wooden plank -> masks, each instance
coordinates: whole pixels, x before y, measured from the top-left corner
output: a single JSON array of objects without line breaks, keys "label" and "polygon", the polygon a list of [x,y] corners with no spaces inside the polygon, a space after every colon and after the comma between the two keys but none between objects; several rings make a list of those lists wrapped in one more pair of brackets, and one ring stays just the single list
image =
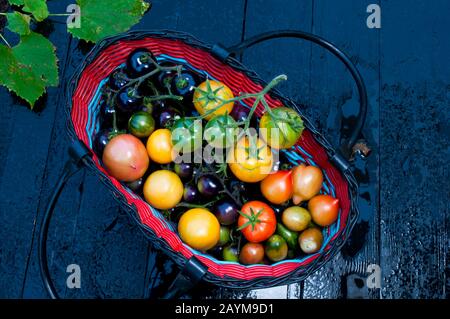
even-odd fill
[{"label": "wooden plank", "polygon": [[[1,139],[2,151],[1,162],[2,170],[0,182],[0,220],[2,220],[2,229],[5,229],[8,240],[1,240],[0,249],[2,255],[0,259],[0,267],[2,274],[0,278],[0,298],[20,298],[22,294],[27,269],[31,254],[32,240],[36,232],[37,214],[43,181],[45,177],[45,170],[53,124],[58,107],[57,102],[59,88],[50,88],[45,98],[39,101],[34,111],[30,111],[25,103],[11,95],[2,86],[1,90],[2,110],[5,110],[7,124],[2,129]],[[67,49],[67,41],[60,41],[66,38],[66,32],[63,25],[44,24],[40,27],[48,27],[50,41],[58,43],[57,54],[60,58],[59,65],[63,66],[65,62],[64,56]],[[60,2],[49,4],[52,10],[65,12],[65,6]]]},{"label": "wooden plank", "polygon": [[446,39],[448,32],[448,13],[450,6],[448,1],[435,1],[431,2],[411,1],[405,6],[398,2],[382,0],[383,26],[381,30],[382,101],[381,106],[381,166],[380,171],[382,183],[381,192],[381,253],[383,284],[382,298],[449,298],[448,281],[449,267],[448,263],[449,249],[449,207],[448,198],[450,194],[448,160],[450,153],[448,143],[450,135],[449,125],[450,115],[448,109],[450,101],[450,68],[448,55],[450,44]]},{"label": "wooden plank", "polygon": [[[348,53],[356,64],[367,85],[369,100],[369,106],[367,120],[362,136],[367,140],[372,149],[372,153],[367,161],[355,161],[355,173],[360,185],[359,207],[361,215],[348,242],[334,260],[318,271],[305,281],[303,298],[340,298],[345,297],[346,276],[355,273],[365,277],[368,264],[379,264],[379,239],[378,180],[379,144],[378,136],[379,116],[379,31],[366,27],[366,3],[356,0],[348,0],[336,2],[324,0],[314,0],[313,33],[324,37]],[[340,61],[320,47],[314,46],[312,50],[310,73],[311,71],[310,91],[307,102],[309,106],[308,111],[317,126],[334,146],[338,147],[343,132],[347,131],[359,109],[357,90],[353,80]],[[372,289],[370,297],[375,298],[378,292]]]},{"label": "wooden plank", "polygon": [[[246,51],[243,57],[243,62],[251,68],[256,70],[262,78],[268,81],[277,75],[285,73],[288,77],[288,81],[280,85],[279,89],[288,96],[302,102],[309,86],[309,65],[311,45],[296,39],[276,39],[258,45]],[[312,1],[293,1],[285,2],[281,5],[279,1],[248,0],[244,34],[245,38],[267,31],[286,29],[294,29],[310,31],[312,23]],[[272,289],[262,289],[247,292],[246,297],[263,298],[301,298],[301,285],[295,284],[294,285],[277,287]]]}]

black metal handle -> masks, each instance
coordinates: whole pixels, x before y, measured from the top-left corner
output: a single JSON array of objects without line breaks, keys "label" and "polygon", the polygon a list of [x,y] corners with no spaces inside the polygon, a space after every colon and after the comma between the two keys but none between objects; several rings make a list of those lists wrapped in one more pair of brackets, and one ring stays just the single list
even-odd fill
[{"label": "black metal handle", "polygon": [[51,299],[59,299],[59,296],[52,281],[49,270],[47,256],[47,240],[49,224],[57,201],[61,192],[69,178],[77,172],[86,162],[90,152],[82,142],[76,141],[69,149],[69,154],[71,158],[66,162],[62,173],[47,205],[42,221],[38,237],[39,238],[38,249],[39,265],[41,277],[43,281],[44,286],[48,293]]},{"label": "black metal handle", "polygon": [[348,156],[352,153],[352,149],[358,139],[365,122],[367,114],[367,109],[368,99],[366,86],[360,73],[354,64],[350,59],[346,53],[345,53],[330,42],[314,34],[296,30],[280,30],[278,31],[269,31],[252,37],[236,45],[232,46],[227,49],[220,45],[213,46],[212,50],[215,55],[224,61],[231,55],[241,54],[249,47],[267,40],[279,38],[297,38],[307,40],[317,44],[329,51],[339,59],[346,67],[350,72],[353,78],[356,83],[359,95],[360,108],[356,123],[350,136],[346,142],[341,146],[342,152]]}]

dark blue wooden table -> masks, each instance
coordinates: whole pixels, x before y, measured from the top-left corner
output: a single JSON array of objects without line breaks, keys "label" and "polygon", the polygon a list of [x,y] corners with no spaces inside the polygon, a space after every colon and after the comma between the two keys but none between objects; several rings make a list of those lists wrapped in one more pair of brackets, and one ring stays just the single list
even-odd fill
[{"label": "dark blue wooden table", "polygon": [[[227,2],[215,0],[153,0],[153,8],[134,29],[172,29],[186,31],[206,42],[230,45],[263,31],[282,29],[297,29],[321,35],[348,52],[364,77],[369,91],[369,114],[363,134],[372,150],[370,158],[354,160],[355,172],[360,184],[360,218],[348,243],[337,257],[302,283],[255,291],[233,291],[206,286],[194,291],[187,297],[204,298],[336,298],[355,297],[360,293],[367,298],[448,298],[450,289],[449,242],[450,64],[450,46],[448,20],[450,1],[328,0],[235,0]],[[156,252],[95,176],[83,171],[73,178],[61,196],[49,233],[49,258],[51,271],[63,298],[137,298],[156,297],[167,288],[177,269],[164,255]],[[0,298],[46,298],[37,267],[37,235],[43,210],[67,156],[68,139],[65,129],[61,88],[51,88],[33,112],[22,101],[0,88]],[[324,134],[337,146],[357,113],[357,94],[349,75],[336,59],[316,46],[297,40],[283,39],[265,43],[247,52],[241,59],[266,79],[285,72],[290,80],[280,88],[283,92],[307,106],[305,111]],[[62,77],[71,73],[91,47],[66,35],[64,18],[38,26],[56,45]],[[81,289],[66,289],[66,266],[77,263],[81,268]],[[381,29],[367,28],[367,6],[373,3],[381,5]],[[370,264],[381,269],[381,288],[368,289],[364,284]],[[52,12],[64,12],[69,1],[48,1]],[[362,289],[356,293],[346,285],[356,278]]]}]

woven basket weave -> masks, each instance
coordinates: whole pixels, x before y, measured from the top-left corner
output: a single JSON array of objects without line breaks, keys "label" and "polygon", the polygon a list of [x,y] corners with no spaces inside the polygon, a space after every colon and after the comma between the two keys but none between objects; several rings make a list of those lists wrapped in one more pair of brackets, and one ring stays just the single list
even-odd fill
[{"label": "woven basket weave", "polygon": [[[348,237],[358,216],[357,203],[357,183],[349,170],[341,170],[330,161],[335,152],[331,146],[304,115],[301,107],[274,89],[265,97],[270,107],[287,106],[297,110],[304,120],[305,128],[301,138],[293,148],[285,152],[286,158],[295,163],[304,163],[320,167],[325,175],[322,191],[339,199],[341,207],[338,220],[332,226],[324,228],[324,244],[319,252],[270,265],[256,265],[246,266],[236,263],[220,261],[211,256],[192,249],[182,242],[176,232],[176,228],[165,219],[159,211],[152,207],[117,180],[109,175],[101,165],[101,160],[93,153],[89,166],[140,226],[153,245],[165,253],[181,267],[194,255],[207,269],[203,279],[216,285],[233,288],[264,288],[301,281],[328,261],[338,252]],[[253,93],[259,92],[266,84],[256,73],[248,69],[237,60],[230,57],[223,63],[211,54],[212,47],[184,33],[171,31],[157,31],[149,32],[139,31],[105,39],[94,47],[68,82],[66,92],[66,104],[68,131],[71,138],[81,140],[91,151],[94,136],[100,127],[99,118],[101,91],[110,73],[124,63],[129,53],[134,49],[144,47],[154,53],[158,60],[176,61],[226,84],[236,95],[240,92]],[[255,111],[256,116],[260,117],[264,109],[260,108]],[[251,106],[252,99],[244,101]]]}]

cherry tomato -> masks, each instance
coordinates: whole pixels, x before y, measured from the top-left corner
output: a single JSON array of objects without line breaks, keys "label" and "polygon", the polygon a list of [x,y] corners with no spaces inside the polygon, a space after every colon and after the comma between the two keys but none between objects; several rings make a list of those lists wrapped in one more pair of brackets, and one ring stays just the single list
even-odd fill
[{"label": "cherry tomato", "polygon": [[297,206],[293,206],[284,210],[282,214],[282,222],[289,230],[294,231],[302,231],[307,228],[311,220],[311,214],[304,208]]},{"label": "cherry tomato", "polygon": [[128,57],[126,63],[126,69],[130,77],[135,78],[145,75],[156,69],[156,67],[152,61],[152,60],[156,62],[156,58],[151,52],[144,48],[139,48],[131,52]]},{"label": "cherry tomato", "polygon": [[212,211],[218,219],[221,224],[224,225],[230,225],[236,222],[237,219],[239,214],[238,213],[239,208],[238,207],[232,200],[225,198],[224,198],[215,203],[212,209]]},{"label": "cherry tomato", "polygon": [[279,235],[272,235],[267,241],[265,245],[265,253],[268,258],[272,261],[276,262],[285,259],[288,253],[288,246],[285,240]]},{"label": "cherry tomato", "polygon": [[143,144],[139,139],[129,134],[122,134],[116,136],[109,141],[104,150],[102,160],[106,169],[110,175],[121,181],[130,182],[138,179],[144,175],[148,168],[149,164],[149,159]]},{"label": "cherry tomato", "polygon": [[231,239],[230,234],[230,228],[225,226],[220,226],[220,238],[218,244],[218,245],[223,246],[228,243],[229,243]]},{"label": "cherry tomato", "polygon": [[263,196],[273,204],[281,204],[287,201],[292,197],[293,191],[292,182],[291,171],[287,171],[281,170],[269,175],[261,182],[260,186]]},{"label": "cherry tomato", "polygon": [[276,233],[282,237],[283,237],[288,245],[289,249],[293,250],[295,251],[298,245],[298,233],[290,230],[280,223],[278,223]]},{"label": "cherry tomato", "polygon": [[190,153],[202,147],[202,124],[200,120],[194,120],[186,118],[180,118],[175,121],[172,127],[172,143],[176,152],[181,153]]},{"label": "cherry tomato", "polygon": [[151,134],[147,141],[147,151],[150,158],[155,162],[161,164],[166,164],[170,163],[173,159],[174,155],[170,130],[166,129],[158,129]]},{"label": "cherry tomato", "polygon": [[299,245],[302,251],[308,254],[313,253],[319,251],[322,245],[323,241],[323,236],[321,231],[317,228],[309,228],[301,233],[298,239]]},{"label": "cherry tomato", "polygon": [[128,124],[128,129],[130,133],[139,138],[148,137],[154,131],[155,127],[155,122],[152,116],[148,112],[140,111],[133,114],[130,118]]},{"label": "cherry tomato", "polygon": [[299,114],[293,109],[285,107],[278,107],[271,110],[271,113],[267,112],[261,117],[259,125],[261,137],[274,149],[284,149],[291,148],[299,139],[304,129],[303,122]]},{"label": "cherry tomato", "polygon": [[226,148],[230,147],[235,144],[235,139],[237,134],[237,130],[236,121],[229,115],[226,114],[222,115],[216,116],[209,120],[205,127],[204,137],[207,142],[212,146],[216,148]]},{"label": "cherry tomato", "polygon": [[308,208],[311,213],[312,219],[314,223],[318,225],[323,227],[328,226],[332,224],[336,221],[338,217],[339,207],[339,200],[329,195],[317,195],[311,199],[308,203]]},{"label": "cherry tomato", "polygon": [[260,139],[244,137],[238,141],[235,147],[231,149],[228,157],[228,161],[230,169],[239,180],[249,183],[258,182],[262,180],[271,172],[273,164],[273,156],[269,147]]},{"label": "cherry tomato", "polygon": [[220,236],[220,225],[216,217],[212,213],[205,209],[201,208],[196,208],[186,211],[181,217],[178,224],[178,230],[181,240],[193,248],[201,251],[205,251],[214,247],[219,242]]},{"label": "cherry tomato", "polygon": [[239,257],[239,261],[243,264],[249,265],[252,264],[257,264],[262,263],[264,256],[264,248],[262,244],[256,243],[246,243],[241,249]]},{"label": "cherry tomato", "polygon": [[238,262],[239,260],[239,254],[237,248],[234,246],[229,245],[229,246],[224,247],[223,251],[222,252],[222,256],[223,260],[228,261],[234,262]]},{"label": "cherry tomato", "polygon": [[264,241],[274,234],[277,222],[275,214],[272,208],[263,202],[257,201],[249,201],[242,207],[238,221],[238,230],[241,230],[246,239],[251,242],[256,243]]},{"label": "cherry tomato", "polygon": [[143,190],[145,199],[149,204],[158,209],[167,210],[173,208],[180,202],[183,195],[183,185],[179,177],[173,172],[166,170],[159,170],[152,173],[147,179],[144,185],[144,189]]},{"label": "cherry tomato", "polygon": [[293,201],[296,205],[303,201],[309,200],[318,193],[322,187],[323,179],[323,174],[320,168],[313,166],[306,166],[302,164],[292,169],[293,189]]},{"label": "cherry tomato", "polygon": [[196,89],[193,96],[193,102],[196,109],[202,116],[206,114],[205,119],[209,120],[215,116],[225,114],[230,114],[234,106],[234,102],[230,102],[225,104],[220,107],[224,100],[228,100],[234,98],[234,96],[230,88],[221,82],[216,81],[212,80],[206,80],[199,85]]}]

